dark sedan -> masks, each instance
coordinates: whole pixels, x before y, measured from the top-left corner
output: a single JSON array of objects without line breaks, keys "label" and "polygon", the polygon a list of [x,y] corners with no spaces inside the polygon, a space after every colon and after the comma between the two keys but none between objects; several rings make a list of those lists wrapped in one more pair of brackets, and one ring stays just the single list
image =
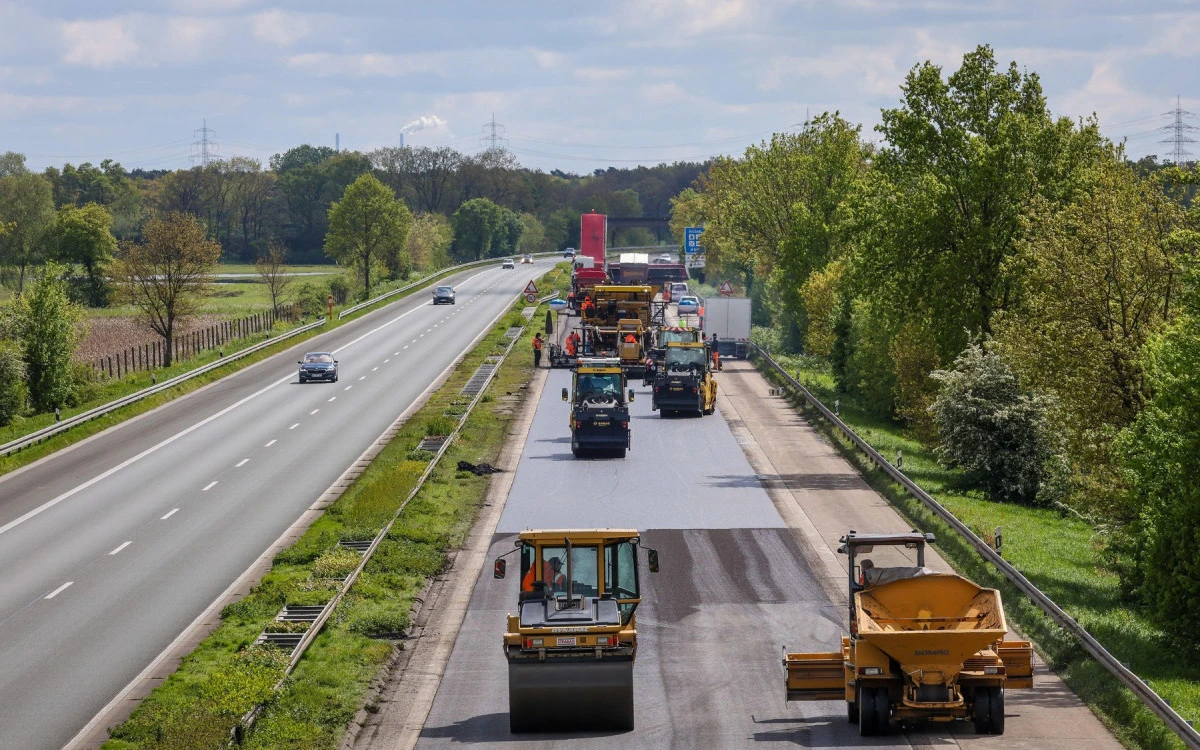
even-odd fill
[{"label": "dark sedan", "polygon": [[432,292],[434,305],[445,303],[455,305],[455,292],[453,287],[448,285],[441,285],[435,287]]},{"label": "dark sedan", "polygon": [[299,382],[304,383],[312,381],[338,382],[338,362],[331,353],[323,352],[311,352],[305,354],[303,359],[299,363]]}]

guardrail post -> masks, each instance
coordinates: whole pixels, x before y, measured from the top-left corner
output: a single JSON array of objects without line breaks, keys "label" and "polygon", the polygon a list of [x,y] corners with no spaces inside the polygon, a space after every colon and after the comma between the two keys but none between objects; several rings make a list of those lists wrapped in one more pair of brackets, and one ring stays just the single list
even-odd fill
[{"label": "guardrail post", "polygon": [[60,409],[59,407],[55,407],[54,414],[55,412],[55,419],[56,423],[61,421],[61,414]]},{"label": "guardrail post", "polygon": [[1002,527],[996,526],[994,533],[994,549],[997,554],[998,555],[1002,556]]},{"label": "guardrail post", "polygon": [[899,471],[903,469],[903,460],[902,449],[897,449],[896,467]]}]

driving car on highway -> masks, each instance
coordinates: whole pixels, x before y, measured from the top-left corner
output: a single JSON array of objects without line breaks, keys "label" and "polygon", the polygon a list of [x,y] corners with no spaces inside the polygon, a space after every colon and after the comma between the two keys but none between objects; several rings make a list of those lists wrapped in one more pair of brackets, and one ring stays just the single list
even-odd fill
[{"label": "driving car on highway", "polygon": [[571,247],[563,249],[563,258],[574,258],[575,254],[575,248]]},{"label": "driving car on highway", "polygon": [[432,292],[434,305],[445,303],[455,305],[455,292],[453,287],[449,285],[440,285],[434,287]]},{"label": "driving car on highway", "polygon": [[524,264],[532,264],[534,261],[532,254],[523,254],[521,262]]},{"label": "driving car on highway", "polygon": [[678,312],[682,314],[695,313],[699,311],[699,298],[693,295],[682,295],[678,301]]},{"label": "driving car on highway", "polygon": [[515,262],[513,258],[505,258],[502,263],[502,269],[515,269]]},{"label": "driving car on highway", "polygon": [[683,296],[689,294],[689,289],[686,282],[672,282],[665,285],[663,291],[663,301],[668,302],[674,300],[678,300]]},{"label": "driving car on highway", "polygon": [[319,380],[329,382],[338,382],[338,362],[330,352],[310,352],[305,354],[302,360],[298,361],[299,369],[299,383]]}]

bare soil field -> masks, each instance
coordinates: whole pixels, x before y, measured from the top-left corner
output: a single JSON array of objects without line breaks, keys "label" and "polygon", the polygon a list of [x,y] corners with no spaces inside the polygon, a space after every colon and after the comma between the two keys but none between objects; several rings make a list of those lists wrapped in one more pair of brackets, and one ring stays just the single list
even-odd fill
[{"label": "bare soil field", "polygon": [[[116,354],[130,347],[153,343],[162,339],[138,316],[109,317],[105,316],[92,316],[87,319],[87,333],[75,352],[75,361],[92,362],[102,357]],[[189,319],[178,329],[181,336],[194,330],[206,328],[228,318],[218,314],[202,314]]]}]

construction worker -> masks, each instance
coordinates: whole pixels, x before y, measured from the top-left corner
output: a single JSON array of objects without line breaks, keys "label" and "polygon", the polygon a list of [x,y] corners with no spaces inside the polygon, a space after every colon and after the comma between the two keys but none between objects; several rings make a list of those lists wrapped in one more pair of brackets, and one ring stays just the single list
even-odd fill
[{"label": "construction worker", "polygon": [[585,320],[589,318],[593,315],[595,307],[589,293],[585,295],[584,299],[581,305],[581,315]]},{"label": "construction worker", "polygon": [[578,353],[581,349],[581,337],[578,331],[572,330],[568,337],[572,342],[572,349],[573,353]]},{"label": "construction worker", "polygon": [[631,332],[627,334],[624,340],[625,344],[637,344],[637,338],[635,334]]},{"label": "construction worker", "polygon": [[[565,576],[560,572],[562,564],[561,559],[557,557],[552,557],[543,563],[543,575],[542,580],[549,590],[564,590],[566,586]],[[535,566],[531,564],[522,581],[522,591],[533,591],[535,575]]]},{"label": "construction worker", "polygon": [[[698,327],[702,329],[703,328],[705,312],[705,307],[702,305],[698,305]],[[682,321],[683,317],[680,316]]]},{"label": "construction worker", "polygon": [[542,353],[543,344],[543,340],[540,332],[536,333],[532,343],[534,358],[534,362],[535,368],[539,367]]},{"label": "construction worker", "polygon": [[564,343],[564,349],[567,356],[574,357],[576,353],[577,349],[575,335],[573,331],[566,336]]},{"label": "construction worker", "polygon": [[719,371],[721,368],[719,357],[719,352],[718,337],[716,333],[713,333],[711,341],[713,369]]}]

